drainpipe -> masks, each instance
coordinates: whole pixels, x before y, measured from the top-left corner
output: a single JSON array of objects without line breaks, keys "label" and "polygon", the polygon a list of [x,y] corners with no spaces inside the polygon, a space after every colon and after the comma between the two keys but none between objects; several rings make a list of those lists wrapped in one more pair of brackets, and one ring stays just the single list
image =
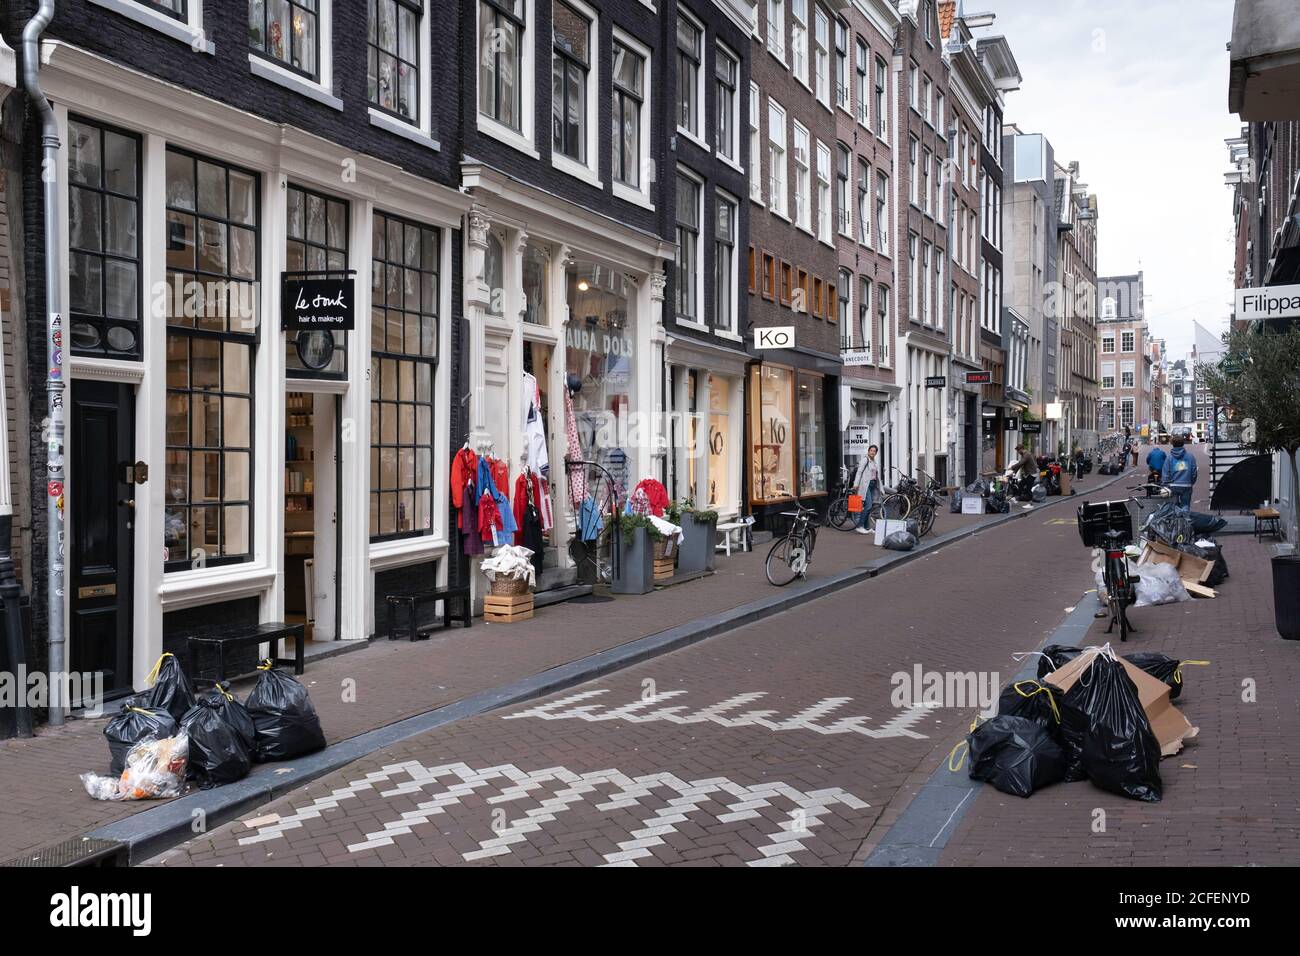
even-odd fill
[{"label": "drainpipe", "polygon": [[65,632],[64,609],[65,585],[63,507],[67,492],[64,482],[64,404],[61,276],[64,272],[55,171],[59,158],[60,142],[54,110],[39,84],[40,37],[54,16],[55,0],[41,0],[37,13],[27,22],[22,35],[23,85],[41,117],[42,133],[47,329],[47,376],[46,381],[48,424],[47,467],[47,620],[48,624],[49,724],[57,727],[65,721],[62,680],[65,669]]}]

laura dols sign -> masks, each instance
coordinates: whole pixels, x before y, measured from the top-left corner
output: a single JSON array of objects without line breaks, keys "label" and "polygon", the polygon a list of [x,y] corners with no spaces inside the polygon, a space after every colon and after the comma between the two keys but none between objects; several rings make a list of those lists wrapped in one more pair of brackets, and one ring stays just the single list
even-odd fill
[{"label": "laura dols sign", "polygon": [[1300,285],[1288,285],[1257,288],[1236,289],[1236,320],[1273,319],[1280,319],[1300,317]]},{"label": "laura dols sign", "polygon": [[285,276],[282,283],[281,312],[283,330],[330,330],[349,331],[355,328],[355,304],[354,295],[355,281],[353,277],[309,278]]}]

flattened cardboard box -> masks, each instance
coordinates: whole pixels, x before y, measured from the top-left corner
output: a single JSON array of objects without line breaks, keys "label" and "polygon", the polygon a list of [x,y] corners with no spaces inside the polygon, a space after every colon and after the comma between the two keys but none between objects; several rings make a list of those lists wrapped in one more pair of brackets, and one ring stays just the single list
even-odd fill
[{"label": "flattened cardboard box", "polygon": [[[1174,755],[1182,749],[1183,741],[1196,736],[1200,728],[1192,726],[1183,713],[1171,703],[1169,687],[1162,681],[1150,675],[1126,660],[1117,657],[1137,689],[1139,698],[1161,750],[1162,757]],[[1047,676],[1046,680],[1064,692],[1070,689],[1096,657],[1096,653],[1084,653]]]},{"label": "flattened cardboard box", "polygon": [[1164,563],[1173,565],[1184,582],[1203,584],[1213,570],[1213,562],[1195,556],[1155,541],[1147,541],[1144,545],[1139,563]]}]

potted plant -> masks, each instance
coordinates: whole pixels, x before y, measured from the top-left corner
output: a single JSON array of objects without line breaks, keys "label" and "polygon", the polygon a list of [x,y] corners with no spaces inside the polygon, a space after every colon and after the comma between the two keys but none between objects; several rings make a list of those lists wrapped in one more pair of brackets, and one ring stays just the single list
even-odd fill
[{"label": "potted plant", "polygon": [[[1197,369],[1211,393],[1224,405],[1231,407],[1231,417],[1242,420],[1241,441],[1262,454],[1283,453],[1291,480],[1292,499],[1300,488],[1300,469],[1295,458],[1300,448],[1300,328],[1278,329],[1264,325],[1257,329],[1235,329],[1224,337],[1225,355],[1216,367],[1202,366]],[[1292,553],[1273,556],[1272,565],[1276,628],[1284,639],[1300,640],[1300,556],[1293,550],[1297,541],[1297,513],[1293,505],[1285,532]]]},{"label": "potted plant", "polygon": [[646,516],[622,514],[615,519],[611,544],[619,550],[610,591],[621,594],[645,594],[654,589],[654,547],[656,542],[662,540],[662,536]]},{"label": "potted plant", "polygon": [[682,527],[683,538],[679,547],[678,570],[682,572],[696,572],[714,569],[714,561],[718,515],[717,511],[698,509],[690,499],[675,505],[669,510],[669,520]]}]

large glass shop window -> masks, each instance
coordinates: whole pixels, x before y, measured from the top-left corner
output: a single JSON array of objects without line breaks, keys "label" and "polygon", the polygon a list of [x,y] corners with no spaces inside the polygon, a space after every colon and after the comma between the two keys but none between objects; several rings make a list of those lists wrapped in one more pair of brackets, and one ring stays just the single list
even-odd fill
[{"label": "large glass shop window", "polygon": [[436,230],[377,212],[373,221],[372,249],[370,531],[372,541],[429,534],[432,528],[433,384],[438,355],[439,235]]},{"label": "large glass shop window", "polygon": [[794,380],[791,369],[765,364],[751,368],[750,389],[751,415],[755,430],[753,457],[751,498],[756,502],[784,499],[793,495],[795,487],[795,431],[792,419]]},{"label": "large glass shop window", "polygon": [[[336,278],[345,274],[348,267],[349,230],[349,207],[347,202],[291,185],[287,189],[286,272],[333,272]],[[290,377],[318,377],[341,378],[346,376],[347,331],[323,331],[305,332],[289,331],[285,332],[286,374]]]},{"label": "large glass shop window", "polygon": [[635,400],[634,363],[635,329],[628,312],[629,283],[623,274],[600,266],[579,266],[566,274],[569,318],[566,328],[566,369],[570,383],[580,386],[572,399],[577,430],[584,457],[606,466],[624,493],[633,486],[631,448],[642,429],[629,416]]},{"label": "large glass shop window", "polygon": [[824,422],[823,379],[817,375],[800,374],[798,400],[798,435],[800,462],[800,495],[820,493],[827,491],[826,458],[826,438]]},{"label": "large glass shop window", "polygon": [[258,325],[259,231],[258,175],[170,148],[166,157],[167,352],[165,558],[169,570],[248,560],[251,556],[252,372]]},{"label": "large glass shop window", "polygon": [[730,491],[732,452],[730,446],[731,436],[730,425],[731,379],[709,375],[708,482],[708,504],[710,508],[726,507],[732,504]]},{"label": "large glass shop window", "polygon": [[137,137],[70,117],[68,125],[70,342],[74,354],[127,359],[140,359],[140,239],[139,234],[140,142]]}]

